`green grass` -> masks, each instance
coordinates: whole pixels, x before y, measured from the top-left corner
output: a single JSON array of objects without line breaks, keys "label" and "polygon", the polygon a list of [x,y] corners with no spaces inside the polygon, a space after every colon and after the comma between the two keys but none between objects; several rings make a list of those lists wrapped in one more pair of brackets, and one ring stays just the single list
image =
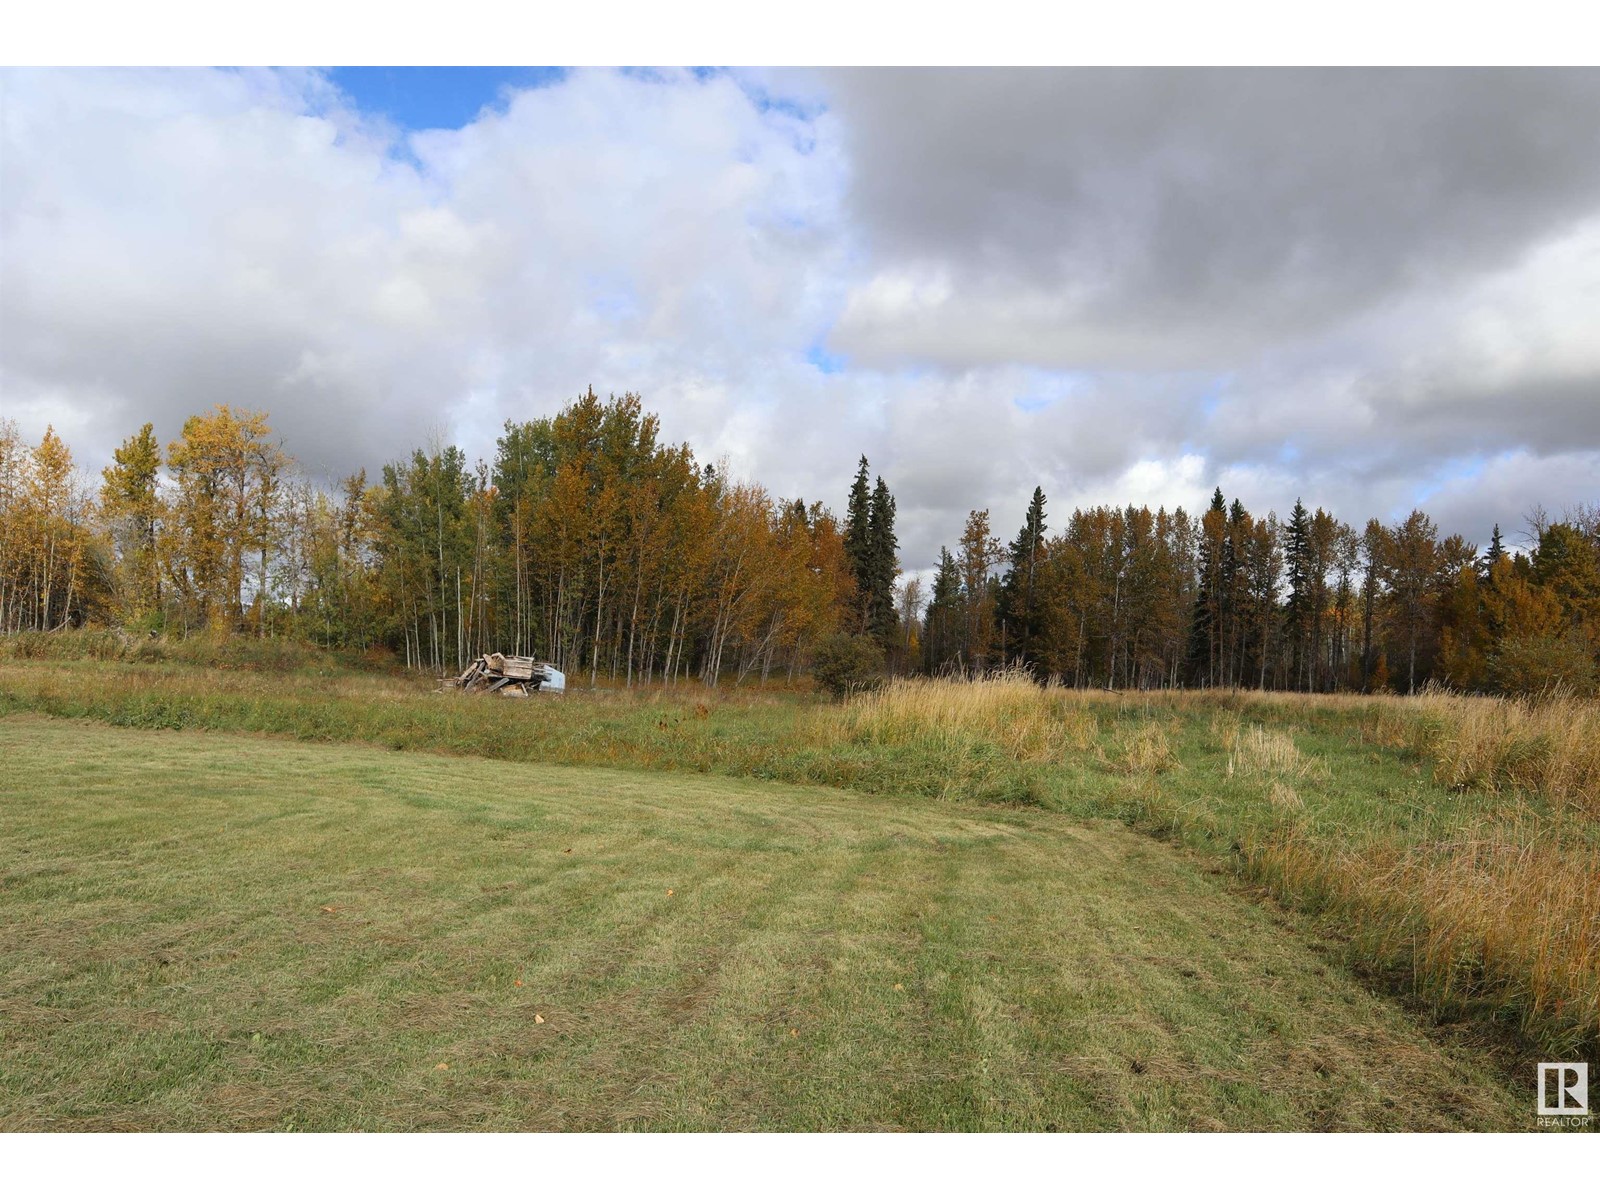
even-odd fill
[{"label": "green grass", "polygon": [[[204,732],[122,728],[29,715],[8,672],[11,715],[0,718],[0,1129],[1529,1129],[1528,1083],[1508,1081],[1491,1052],[1451,1041],[1356,981],[1329,950],[1290,919],[1240,894],[1220,865],[1103,818],[697,775],[518,764]],[[348,705],[397,706],[395,725],[464,709],[451,698],[305,701],[298,733],[337,738]],[[648,738],[653,709],[617,705],[615,725]],[[536,719],[534,705],[470,709],[498,723]],[[742,736],[797,717],[753,708]],[[1070,805],[1085,804],[1069,771],[1052,783]],[[183,710],[178,690],[149,700]]]},{"label": "green grass", "polygon": [[909,794],[1007,802],[1040,798],[1037,774],[979,739],[931,752],[924,747],[892,747],[840,740],[835,730],[807,718],[832,709],[810,695],[790,693],[720,694],[697,687],[573,694],[563,699],[536,697],[524,702],[489,696],[434,692],[436,681],[335,669],[293,673],[110,661],[9,661],[0,656],[0,711],[38,711],[60,716],[86,717],[132,728],[263,732],[329,742],[357,741],[397,749],[476,755],[509,760],[645,768],[836,786],[877,794]]},{"label": "green grass", "polygon": [[[1377,991],[1418,1007],[1426,1017],[1495,1041],[1517,1087],[1537,1060],[1595,1059],[1600,1053],[1600,801],[1579,772],[1551,794],[1506,782],[1507,772],[1459,765],[1525,757],[1554,736],[1580,756],[1593,713],[1584,707],[1504,714],[1491,702],[1205,693],[1112,696],[1041,690],[1018,682],[895,688],[842,709],[799,693],[680,691],[588,692],[524,702],[433,692],[431,682],[326,663],[285,672],[244,665],[252,656],[230,651],[230,666],[60,658],[62,643],[29,649],[54,661],[20,660],[0,645],[0,712],[82,717],[133,730],[250,731],[327,744],[356,744],[513,762],[619,767],[658,773],[665,787],[707,778],[829,786],[903,806],[932,801],[959,803],[977,815],[1052,813],[1094,823],[1110,819],[1178,846],[1228,878],[1309,918],[1332,958]],[[1493,743],[1501,719],[1510,721],[1503,746]],[[1455,723],[1476,722],[1470,738]]]}]

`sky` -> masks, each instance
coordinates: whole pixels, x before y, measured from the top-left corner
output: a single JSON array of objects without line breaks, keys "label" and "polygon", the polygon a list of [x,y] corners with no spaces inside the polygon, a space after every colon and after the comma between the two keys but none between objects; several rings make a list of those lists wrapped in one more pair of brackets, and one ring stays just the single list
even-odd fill
[{"label": "sky", "polygon": [[581,392],[639,393],[673,440],[784,497],[823,501],[839,512],[861,454],[896,494],[902,565],[924,571],[959,537],[969,509],[988,508],[1001,538],[1015,534],[1036,484],[1057,530],[1075,506],[1103,503],[1203,507],[1215,486],[1256,513],[1322,505],[1355,525],[1425,507],[1444,531],[1485,543],[1494,522],[1515,536],[1528,510],[1600,502],[1600,71],[1575,69],[415,69],[7,69],[0,72],[0,411],[34,441],[52,424],[93,474],[145,420],[170,441],[186,416],[217,403],[267,410],[288,451],[324,480],[446,440],[489,460],[504,422],[552,414]]}]

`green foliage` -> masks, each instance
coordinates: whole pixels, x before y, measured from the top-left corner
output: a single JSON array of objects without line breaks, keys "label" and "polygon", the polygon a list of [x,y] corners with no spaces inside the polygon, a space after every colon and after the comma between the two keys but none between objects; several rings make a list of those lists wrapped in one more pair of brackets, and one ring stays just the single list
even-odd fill
[{"label": "green foliage", "polygon": [[1045,498],[1042,488],[1035,487],[1023,525],[1008,547],[1008,567],[999,590],[997,614],[1001,628],[1001,655],[1003,665],[1020,663],[1039,674],[1040,644],[1044,630],[1039,593],[1041,569],[1047,556]]},{"label": "green foliage", "polygon": [[944,675],[960,669],[964,643],[964,624],[961,577],[956,562],[945,546],[940,548],[940,562],[924,618],[924,629],[922,641],[924,671],[931,675]]},{"label": "green foliage", "polygon": [[895,642],[897,622],[894,599],[894,585],[899,569],[897,554],[898,542],[895,530],[895,500],[880,476],[869,491],[869,461],[862,455],[848,496],[844,540],[844,547],[856,586],[854,602],[856,632],[873,634],[885,651]]},{"label": "green foliage", "polygon": [[114,452],[114,464],[104,469],[101,496],[102,514],[109,525],[119,551],[123,570],[121,616],[126,624],[150,627],[161,611],[162,575],[158,543],[158,533],[164,509],[158,492],[161,451],[151,423],[146,423]]},{"label": "green foliage", "polygon": [[882,478],[877,477],[872,495],[869,520],[870,557],[867,572],[867,580],[871,603],[868,619],[868,628],[885,648],[891,645],[896,637],[897,619],[894,604],[894,584],[899,571],[897,536],[894,529],[896,506],[894,498]]},{"label": "green foliage", "polygon": [[1559,691],[1582,697],[1595,695],[1597,686],[1595,650],[1583,630],[1571,630],[1559,635],[1513,635],[1502,640],[1488,659],[1488,676],[1492,685],[1502,693],[1515,696],[1527,696]]},{"label": "green foliage", "polygon": [[874,637],[839,632],[819,644],[813,653],[812,675],[819,688],[825,690],[835,699],[841,699],[858,692],[872,689],[881,683],[884,664],[884,649]]},{"label": "green foliage", "polygon": [[491,465],[456,447],[433,447],[387,465],[375,486],[361,471],[329,491],[295,473],[262,414],[220,407],[186,421],[165,462],[150,423],[124,441],[103,473],[98,505],[77,483],[69,449],[51,429],[36,448],[23,444],[13,422],[0,420],[0,631],[53,630],[109,622],[136,634],[249,633],[359,654],[390,651],[417,674],[452,675],[476,654],[497,650],[546,658],[595,685],[606,676],[623,686],[802,678],[820,644],[838,629],[875,638],[893,675],[910,668],[976,674],[1011,661],[1078,686],[1143,689],[1189,685],[1308,691],[1500,687],[1591,686],[1600,638],[1600,514],[1580,506],[1556,524],[1538,518],[1539,544],[1531,555],[1508,555],[1498,529],[1485,556],[1417,511],[1389,528],[1370,520],[1364,533],[1298,500],[1284,524],[1216,491],[1203,515],[1137,506],[1078,509],[1051,535],[1042,490],[1035,487],[1020,532],[1002,549],[985,508],[971,510],[953,556],[944,551],[924,611],[920,578],[900,591],[895,496],[861,457],[841,525],[823,505],[776,497],[661,441],[658,419],[632,394],[601,400],[592,387],[553,416],[506,424]]},{"label": "green foliage", "polygon": [[857,632],[866,632],[870,625],[874,601],[871,593],[873,545],[871,525],[871,494],[869,486],[869,464],[864,454],[859,461],[858,470],[848,494],[844,531],[844,547],[856,585],[855,600],[855,623]]},{"label": "green foliage", "polygon": [[1564,620],[1570,629],[1583,631],[1593,639],[1600,638],[1600,545],[1569,524],[1557,523],[1545,528],[1532,558],[1532,578],[1558,599]]}]

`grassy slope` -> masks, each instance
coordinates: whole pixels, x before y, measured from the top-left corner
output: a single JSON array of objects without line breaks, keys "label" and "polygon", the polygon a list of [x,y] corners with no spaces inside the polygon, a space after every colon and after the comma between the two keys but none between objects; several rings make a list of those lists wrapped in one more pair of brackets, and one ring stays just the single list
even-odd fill
[{"label": "grassy slope", "polygon": [[[1121,697],[1041,690],[1015,681],[956,684],[905,682],[841,708],[793,696],[646,691],[574,694],[563,702],[507,703],[494,698],[430,694],[425,682],[322,666],[297,672],[219,669],[174,662],[7,661],[17,643],[0,638],[0,710],[91,717],[125,727],[282,733],[313,741],[354,742],[510,760],[653,769],[844,787],[853,792],[1034,805],[1090,819],[1113,818],[1181,842],[1344,934],[1343,960],[1396,993],[1418,996],[1446,1021],[1470,1020],[1510,1031],[1525,1061],[1594,1059],[1600,1042],[1600,731],[1600,708],[1590,705],[1525,707],[1482,699],[1319,697],[1196,692]],[[48,639],[33,649],[68,653],[73,641]]]},{"label": "grassy slope", "polygon": [[15,715],[0,719],[0,1039],[0,1128],[1075,1129],[1527,1128],[1530,1104],[1476,1051],[1442,1047],[1188,857],[1111,822],[699,777],[505,764],[213,734],[138,731]]}]

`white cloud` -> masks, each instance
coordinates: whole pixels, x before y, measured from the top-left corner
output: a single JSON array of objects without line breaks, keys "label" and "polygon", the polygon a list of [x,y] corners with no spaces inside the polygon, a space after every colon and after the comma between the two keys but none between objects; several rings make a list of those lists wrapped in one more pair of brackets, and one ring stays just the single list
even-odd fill
[{"label": "white cloud", "polygon": [[[220,402],[266,409],[300,460],[329,475],[399,457],[437,432],[488,458],[503,420],[549,413],[584,389],[640,392],[675,439],[782,494],[841,505],[861,452],[897,493],[903,561],[922,569],[959,536],[968,509],[989,507],[998,536],[1015,533],[1034,485],[1045,487],[1055,529],[1077,504],[1204,505],[1215,484],[1260,512],[1304,498],[1353,520],[1401,514],[1420,497],[1474,538],[1539,501],[1552,509],[1594,496],[1600,453],[1600,170],[1576,159],[1593,129],[1532,122],[1557,97],[1590,94],[1591,77],[1517,78],[1504,96],[1482,78],[1386,83],[1335,120],[1307,127],[1301,103],[1240,108],[1213,76],[1188,114],[1175,79],[1011,73],[978,78],[779,72],[654,78],[580,70],[554,86],[512,94],[462,129],[406,136],[353,110],[316,71],[0,71],[0,405],[34,437],[52,421],[91,468],[146,419],[168,440],[186,415]],[[1414,105],[1387,149],[1361,140],[1402,102]],[[817,348],[845,358],[824,371],[807,360]],[[1432,133],[1428,104],[1449,117]]]},{"label": "white cloud", "polygon": [[[170,438],[184,415],[219,401],[265,408],[301,458],[339,470],[401,453],[442,416],[480,435],[505,419],[550,411],[585,387],[640,391],[661,408],[683,394],[687,421],[669,420],[669,431],[710,451],[757,381],[742,377],[776,346],[808,345],[831,319],[828,267],[838,251],[839,164],[824,142],[809,155],[796,148],[791,117],[762,115],[729,78],[648,82],[608,72],[577,72],[563,86],[524,93],[459,132],[430,132],[393,147],[313,75],[92,71],[6,74],[2,380],[8,408],[63,410],[84,396],[102,419],[86,453],[100,456],[144,418]],[[796,357],[794,377],[815,373]],[[711,392],[683,381],[711,379]]]}]

